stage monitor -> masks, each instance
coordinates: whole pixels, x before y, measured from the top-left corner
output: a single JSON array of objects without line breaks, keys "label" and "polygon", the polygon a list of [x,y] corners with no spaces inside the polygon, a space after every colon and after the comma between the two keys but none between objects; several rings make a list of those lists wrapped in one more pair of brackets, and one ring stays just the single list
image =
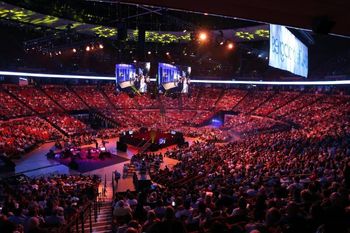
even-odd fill
[{"label": "stage monitor", "polygon": [[164,144],[166,143],[166,139],[164,138],[160,138],[159,141],[159,145]]},{"label": "stage monitor", "polygon": [[270,24],[270,38],[269,61],[269,65],[276,68],[288,71],[300,76],[307,77],[308,73],[308,48],[298,39],[284,26]]},{"label": "stage monitor", "polygon": [[175,92],[188,93],[190,81],[191,67],[185,66],[178,66],[170,64],[164,63],[159,63],[158,66],[158,85],[160,90],[163,91],[163,90],[167,91],[171,90]]},{"label": "stage monitor", "polygon": [[135,93],[140,92],[138,93],[143,93],[147,92],[147,85],[150,81],[149,75],[150,67],[150,62],[137,62],[139,63],[127,64],[116,64],[115,71],[117,87],[119,87],[123,90],[125,89],[133,91]]}]

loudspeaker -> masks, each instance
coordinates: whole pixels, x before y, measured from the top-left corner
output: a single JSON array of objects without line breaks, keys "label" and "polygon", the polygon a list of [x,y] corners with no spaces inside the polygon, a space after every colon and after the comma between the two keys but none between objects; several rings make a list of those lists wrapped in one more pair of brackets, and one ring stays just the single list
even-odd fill
[{"label": "loudspeaker", "polygon": [[119,41],[123,41],[127,39],[127,28],[126,23],[118,23],[117,27],[118,31],[117,34],[117,38]]},{"label": "loudspeaker", "polygon": [[321,34],[329,34],[335,23],[335,22],[330,20],[328,16],[322,16],[318,17],[315,17],[313,20],[312,25],[312,29],[314,33]]},{"label": "loudspeaker", "polygon": [[138,29],[138,49],[137,49],[139,60],[144,60],[145,50],[145,28],[141,26]]},{"label": "loudspeaker", "polygon": [[127,144],[121,142],[117,142],[117,150],[124,152],[128,151],[127,150]]}]

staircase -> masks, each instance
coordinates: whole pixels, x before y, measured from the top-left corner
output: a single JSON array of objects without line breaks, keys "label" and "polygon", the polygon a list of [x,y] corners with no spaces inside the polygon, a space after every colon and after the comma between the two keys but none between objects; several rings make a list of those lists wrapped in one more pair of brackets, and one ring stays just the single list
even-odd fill
[{"label": "staircase", "polygon": [[109,202],[104,202],[101,204],[100,211],[97,217],[96,221],[92,219],[92,227],[90,232],[90,220],[88,217],[85,221],[84,226],[84,232],[101,233],[111,233],[112,231],[112,202],[108,201]]},{"label": "staircase", "polygon": [[141,154],[147,151],[148,148],[152,145],[151,140],[150,138],[139,150],[140,155]]}]

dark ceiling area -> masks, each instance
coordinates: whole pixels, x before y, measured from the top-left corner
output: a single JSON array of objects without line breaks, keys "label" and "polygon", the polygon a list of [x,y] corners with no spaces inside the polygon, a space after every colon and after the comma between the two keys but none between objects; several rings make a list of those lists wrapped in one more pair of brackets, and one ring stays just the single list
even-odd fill
[{"label": "dark ceiling area", "polygon": [[350,16],[349,12],[350,6],[350,1],[346,0],[299,0],[287,1],[271,0],[267,1],[255,0],[226,0],[214,1],[208,0],[194,1],[196,0],[189,1],[167,0],[168,1],[154,0],[127,0],[127,2],[160,6],[191,11],[235,17],[270,23],[285,25],[305,29],[315,29],[319,32],[328,32],[335,34],[350,36]]},{"label": "dark ceiling area", "polygon": [[221,29],[229,29],[253,26],[261,24],[253,21],[241,20],[232,20],[232,18],[219,17],[200,14],[195,14],[184,11],[176,11],[163,7],[150,7],[113,1],[94,1],[78,0],[74,1],[66,0],[25,0],[21,1],[17,0],[6,0],[5,2],[43,14],[50,15],[75,21],[113,27],[117,27],[119,23],[125,23],[129,29],[135,29],[141,26],[148,30],[177,31],[181,31],[185,29],[190,30],[195,30],[199,28],[204,28],[212,30]]},{"label": "dark ceiling area", "polygon": [[[97,75],[102,74],[113,75],[115,64],[139,61],[162,62],[192,66],[194,76],[224,79],[240,78],[245,79],[267,79],[274,80],[283,77],[290,77],[292,73],[269,67],[269,36],[268,25],[261,22],[274,23],[291,26],[289,30],[309,48],[309,79],[319,79],[320,76],[345,74],[350,74],[350,39],[345,35],[350,35],[349,15],[346,11],[350,1],[291,1],[281,4],[274,0],[262,3],[257,1],[187,1],[131,0],[121,2],[113,0],[3,0],[16,9],[16,15],[7,8],[7,15],[0,13],[2,25],[0,29],[0,52],[3,58],[0,62],[0,67],[15,70]],[[132,40],[117,38],[121,25],[129,30],[127,36],[141,29],[160,33],[177,32],[190,35],[186,41],[175,40],[167,43],[160,34],[156,34],[158,40],[145,40],[142,44],[137,36]],[[220,36],[219,30],[256,28],[254,27],[264,27],[267,37],[251,40],[247,36],[241,40]],[[112,30],[114,36],[102,36],[96,33],[84,33],[75,28],[68,30],[65,26],[36,23],[43,22],[51,17],[55,17],[67,25],[78,23],[83,28],[88,26],[97,29],[104,27],[107,33]],[[211,32],[209,44],[200,44],[197,37],[203,31]],[[101,42],[104,46],[103,50],[86,51],[86,46],[98,46]],[[326,29],[343,36],[324,35]],[[227,51],[226,44],[234,42],[234,49]],[[316,29],[316,33],[296,28]],[[49,42],[44,50],[44,42]]]}]

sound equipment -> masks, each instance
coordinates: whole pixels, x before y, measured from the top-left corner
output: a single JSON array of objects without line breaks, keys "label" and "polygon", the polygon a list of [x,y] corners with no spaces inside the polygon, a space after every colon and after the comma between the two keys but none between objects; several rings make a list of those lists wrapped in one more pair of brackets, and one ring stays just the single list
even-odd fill
[{"label": "sound equipment", "polygon": [[145,52],[145,28],[141,26],[139,26],[138,31],[138,49],[137,49],[139,60],[143,61],[144,60]]},{"label": "sound equipment", "polygon": [[16,166],[14,162],[8,158],[8,157],[0,155],[0,173],[5,172],[3,173],[8,172],[14,172],[15,170],[15,166]]},{"label": "sound equipment", "polygon": [[116,145],[117,150],[124,152],[128,151],[127,150],[127,144],[121,142],[117,142],[117,147]]}]

